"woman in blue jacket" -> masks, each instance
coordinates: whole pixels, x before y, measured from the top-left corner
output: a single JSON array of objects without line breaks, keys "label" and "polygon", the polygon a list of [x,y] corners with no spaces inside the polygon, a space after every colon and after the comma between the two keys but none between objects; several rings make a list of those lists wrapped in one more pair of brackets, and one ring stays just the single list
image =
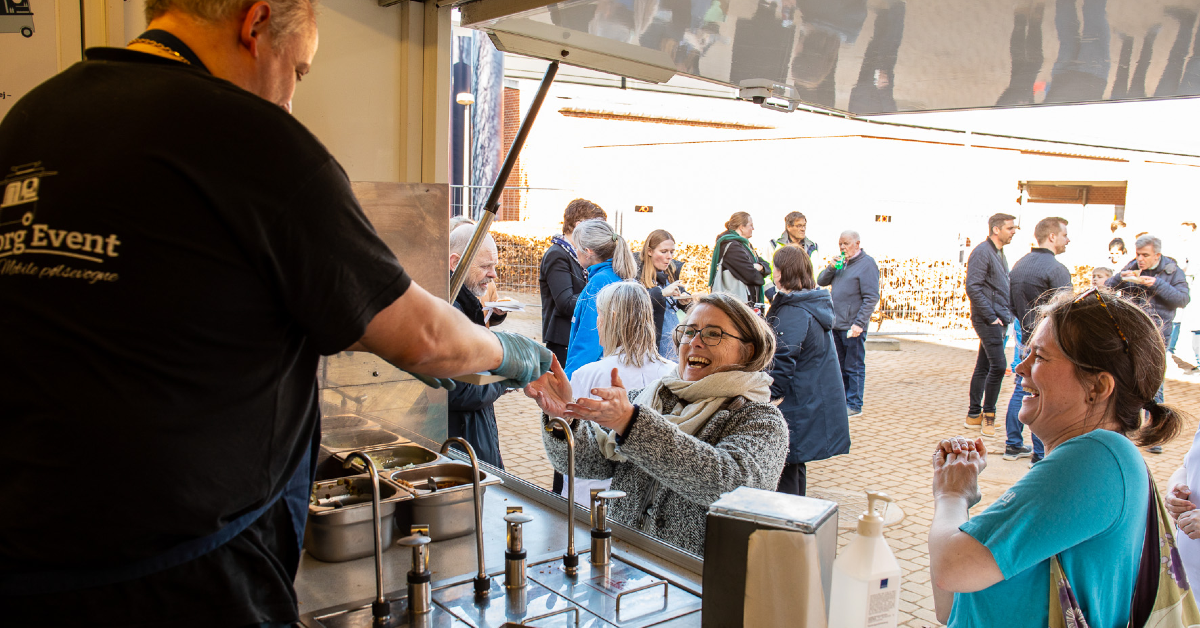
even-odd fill
[{"label": "woman in blue jacket", "polygon": [[789,426],[789,452],[777,490],[782,493],[806,495],[806,463],[848,453],[850,445],[848,418],[841,372],[831,331],[834,320],[832,300],[828,291],[816,289],[811,259],[800,246],[788,245],[777,250],[773,257],[773,279],[777,292],[771,304],[768,320],[776,334],[775,359],[770,373],[773,378],[771,399],[782,399],[778,406]]},{"label": "woman in blue jacket", "polygon": [[564,370],[568,378],[580,367],[600,360],[603,356],[597,325],[596,297],[602,288],[612,283],[635,278],[637,270],[635,259],[626,241],[606,221],[595,219],[580,222],[573,232],[580,264],[587,268],[588,280],[576,303],[570,333],[566,364]]}]

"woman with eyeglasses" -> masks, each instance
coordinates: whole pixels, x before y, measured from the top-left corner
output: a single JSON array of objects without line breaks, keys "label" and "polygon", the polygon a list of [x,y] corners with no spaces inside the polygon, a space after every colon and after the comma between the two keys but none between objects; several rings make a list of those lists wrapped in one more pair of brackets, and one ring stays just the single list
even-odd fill
[{"label": "woman with eyeglasses", "polygon": [[[1040,319],[1028,344],[1028,356],[1016,367],[1027,391],[1018,417],[1044,442],[1047,456],[990,506],[971,517],[967,511],[981,500],[977,477],[987,465],[988,453],[981,439],[951,438],[940,442],[933,455],[935,512],[928,541],[937,619],[951,626],[1018,626],[1077,625],[1080,615],[1091,627],[1144,626],[1160,586],[1188,589],[1167,521],[1161,514],[1161,501],[1138,447],[1166,443],[1178,433],[1184,420],[1178,411],[1153,401],[1165,371],[1165,348],[1156,324],[1138,306],[1107,291],[1093,288],[1079,295],[1061,294],[1039,309]],[[1148,410],[1151,421],[1142,426],[1141,411]],[[1159,533],[1147,535],[1148,522],[1153,522]],[[1194,598],[1187,599],[1191,612],[1195,613]]]},{"label": "woman with eyeglasses", "polygon": [[638,390],[627,390],[615,367],[610,374],[611,386],[576,392],[555,360],[550,372],[524,389],[543,411],[544,445],[553,467],[565,474],[567,465],[566,434],[551,426],[548,417],[562,417],[570,421],[575,443],[577,477],[612,480],[612,489],[626,491],[627,497],[612,502],[611,518],[688,551],[703,555],[706,510],[721,494],[743,486],[775,491],[788,451],[788,430],[781,413],[770,401],[770,376],[764,372],[773,359],[775,343],[773,332],[751,309],[734,297],[722,293],[699,296],[685,323],[676,328],[674,336],[680,358],[678,370]]},{"label": "woman with eyeglasses", "polygon": [[806,463],[848,453],[850,446],[849,422],[841,371],[832,330],[834,322],[833,303],[829,292],[817,289],[810,257],[801,246],[787,245],[777,250],[773,257],[773,281],[776,289],[767,320],[777,334],[774,363],[770,371],[772,378],[771,397],[780,400],[779,407],[789,427],[789,452],[777,490],[784,493],[806,495]]}]

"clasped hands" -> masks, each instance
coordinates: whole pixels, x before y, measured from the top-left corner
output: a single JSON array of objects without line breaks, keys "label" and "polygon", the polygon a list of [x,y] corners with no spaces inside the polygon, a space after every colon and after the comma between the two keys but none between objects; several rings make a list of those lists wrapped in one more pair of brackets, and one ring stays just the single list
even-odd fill
[{"label": "clasped hands", "polygon": [[935,450],[932,461],[934,470],[933,491],[935,499],[942,497],[960,497],[966,499],[968,507],[975,505],[982,499],[978,486],[978,476],[987,466],[987,451],[981,437],[972,441],[963,437],[952,437],[939,442]]},{"label": "clasped hands", "polygon": [[601,426],[623,434],[632,419],[633,407],[616,368],[611,371],[611,387],[591,389],[590,394],[600,399],[574,398],[569,380],[555,356],[549,371],[523,389],[526,396],[532,398],[548,416],[565,418],[569,420],[580,419],[591,421]]},{"label": "clasped hands", "polygon": [[1200,539],[1200,509],[1190,500],[1191,494],[1190,488],[1182,483],[1171,487],[1165,498],[1165,505],[1178,530],[1185,533],[1191,539]]}]

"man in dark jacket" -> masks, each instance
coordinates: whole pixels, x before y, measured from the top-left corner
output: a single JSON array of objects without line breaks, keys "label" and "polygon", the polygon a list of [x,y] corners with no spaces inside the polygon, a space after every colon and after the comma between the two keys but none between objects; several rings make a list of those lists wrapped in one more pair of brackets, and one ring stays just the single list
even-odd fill
[{"label": "man in dark jacket", "polygon": [[[448,436],[464,438],[475,450],[478,459],[500,469],[504,468],[500,451],[498,429],[492,404],[508,390],[503,383],[476,385],[459,382],[455,388],[448,392]],[[478,251],[464,283],[453,305],[476,325],[498,325],[505,316],[495,312],[490,318],[479,299],[486,291],[487,287],[497,276],[498,251],[493,237],[487,236]],[[476,228],[471,225],[462,225],[450,234],[450,268],[455,269]]]},{"label": "man in dark jacket", "polygon": [[578,223],[590,219],[608,219],[604,210],[587,199],[578,198],[571,201],[565,209],[562,236],[554,236],[540,263],[539,274],[539,286],[542,308],[542,336],[545,346],[557,356],[561,365],[566,365],[571,324],[578,296],[582,291],[587,281],[586,265],[581,265],[572,237],[573,230]]},{"label": "man in dark jacket", "polygon": [[[1024,358],[1023,343],[1032,337],[1037,315],[1036,308],[1062,290],[1070,290],[1072,286],[1071,272],[1054,257],[1064,252],[1070,240],[1067,233],[1067,220],[1060,217],[1048,217],[1038,222],[1033,231],[1037,246],[1014,264],[1010,277],[1010,301],[1016,321],[1014,327],[1018,341],[1014,350],[1014,363]],[[1032,465],[1044,458],[1044,447],[1037,435],[1032,435],[1032,448],[1023,444],[1023,425],[1018,418],[1022,401],[1027,394],[1023,389],[1021,376],[1016,373],[1013,393],[1009,403],[1006,418],[1006,444],[1003,459],[1013,460],[1032,456]]]},{"label": "man in dark jacket", "polygon": [[850,452],[850,438],[842,377],[835,344],[833,303],[827,291],[815,289],[811,262],[806,255],[800,255],[797,247],[781,247],[774,257],[775,266],[773,276],[776,288],[767,320],[776,334],[776,350],[770,374],[773,380],[770,389],[771,398],[780,400],[779,409],[789,426],[789,451],[777,490],[784,493],[806,495],[806,463]]},{"label": "man in dark jacket", "polygon": [[1014,320],[1010,302],[1009,268],[1002,247],[1010,243],[1018,228],[1013,215],[998,213],[989,218],[989,237],[972,251],[968,259],[967,277],[965,286],[971,309],[971,320],[980,342],[976,365],[970,384],[970,401],[965,426],[969,428],[980,428],[983,436],[994,436],[995,408],[1006,366],[1003,344],[1008,325]]},{"label": "man in dark jacket", "polygon": [[859,233],[848,229],[839,237],[839,248],[844,256],[843,268],[838,269],[839,259],[832,259],[817,279],[818,285],[831,287],[835,318],[833,328],[835,345],[840,363],[848,413],[852,417],[862,413],[865,384],[865,341],[871,316],[880,299],[879,292],[879,271],[875,260],[862,250]]},{"label": "man in dark jacket", "polygon": [[[1158,237],[1146,233],[1135,241],[1135,259],[1128,264],[1117,274],[1107,280],[1106,286],[1120,291],[1121,295],[1137,302],[1159,327],[1164,343],[1164,349],[1168,345],[1176,310],[1187,306],[1190,301],[1190,291],[1185,273],[1173,258],[1161,254],[1162,243]],[[1154,400],[1160,403],[1164,401],[1164,391],[1161,384]],[[1152,453],[1162,453],[1162,446],[1153,446],[1147,449]]]}]

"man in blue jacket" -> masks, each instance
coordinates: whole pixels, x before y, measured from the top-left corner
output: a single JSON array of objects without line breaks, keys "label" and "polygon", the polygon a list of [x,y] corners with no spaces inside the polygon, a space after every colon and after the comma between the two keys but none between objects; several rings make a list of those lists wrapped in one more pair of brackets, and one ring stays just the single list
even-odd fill
[{"label": "man in blue jacket", "polygon": [[998,213],[989,218],[989,237],[973,249],[968,259],[966,291],[970,303],[972,324],[980,342],[976,365],[970,384],[969,408],[965,424],[969,428],[980,428],[983,436],[995,436],[995,409],[1006,367],[1003,343],[1008,326],[1014,319],[1010,303],[1010,284],[1008,264],[1002,248],[1010,242],[1018,229],[1013,215]]},{"label": "man in blue jacket", "polygon": [[[1130,262],[1117,274],[1107,280],[1106,286],[1120,291],[1122,296],[1134,300],[1158,324],[1164,343],[1164,350],[1169,342],[1176,310],[1187,306],[1190,301],[1190,291],[1185,274],[1174,258],[1161,255],[1162,241],[1157,237],[1146,233],[1135,241],[1135,259]],[[1161,384],[1154,400],[1160,403],[1164,401],[1163,390]],[[1162,453],[1161,445],[1148,448],[1151,453]]]},{"label": "man in blue jacket", "polygon": [[844,257],[843,266],[838,269],[839,258],[832,259],[817,279],[818,285],[831,287],[835,318],[833,335],[841,369],[848,415],[852,417],[862,414],[863,399],[865,386],[865,341],[871,316],[879,301],[879,271],[875,260],[861,249],[860,235],[855,231],[847,229],[839,237],[839,248]]}]

